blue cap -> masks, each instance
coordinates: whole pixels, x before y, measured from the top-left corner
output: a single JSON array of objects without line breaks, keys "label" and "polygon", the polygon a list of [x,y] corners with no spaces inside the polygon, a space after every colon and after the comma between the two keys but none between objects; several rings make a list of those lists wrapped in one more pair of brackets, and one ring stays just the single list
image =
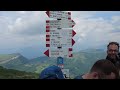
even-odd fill
[{"label": "blue cap", "polygon": [[64,76],[61,70],[58,66],[52,65],[54,66],[50,66],[44,69],[40,74],[39,78],[42,79],[64,79]]}]

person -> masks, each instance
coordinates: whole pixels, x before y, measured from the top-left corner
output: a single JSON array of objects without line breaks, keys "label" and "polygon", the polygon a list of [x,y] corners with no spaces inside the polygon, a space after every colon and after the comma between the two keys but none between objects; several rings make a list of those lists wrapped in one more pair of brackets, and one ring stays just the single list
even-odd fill
[{"label": "person", "polygon": [[111,61],[119,70],[120,67],[120,58],[119,47],[119,43],[115,42],[110,42],[107,46],[107,54],[106,59]]},{"label": "person", "polygon": [[60,67],[53,65],[54,66],[50,66],[46,68],[40,73],[39,78],[40,79],[65,79],[61,69]]},{"label": "person", "polygon": [[91,71],[87,73],[76,77],[73,79],[118,79],[119,74],[117,69],[114,64],[110,61],[105,59],[101,59],[101,60],[96,61],[90,70]]}]

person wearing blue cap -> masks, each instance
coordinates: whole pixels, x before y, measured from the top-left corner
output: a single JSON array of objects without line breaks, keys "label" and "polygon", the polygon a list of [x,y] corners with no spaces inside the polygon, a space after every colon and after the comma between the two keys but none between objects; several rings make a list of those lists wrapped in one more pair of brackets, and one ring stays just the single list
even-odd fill
[{"label": "person wearing blue cap", "polygon": [[54,66],[50,66],[44,69],[40,74],[39,79],[65,79],[60,67],[53,65]]}]

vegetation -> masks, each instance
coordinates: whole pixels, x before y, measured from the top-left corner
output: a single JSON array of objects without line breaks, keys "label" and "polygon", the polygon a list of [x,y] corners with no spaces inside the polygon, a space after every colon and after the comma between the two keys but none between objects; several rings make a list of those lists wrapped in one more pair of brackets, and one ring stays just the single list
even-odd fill
[{"label": "vegetation", "polygon": [[[39,75],[35,73],[41,73],[42,70],[47,67],[52,65],[56,65],[57,64],[57,60],[56,59],[58,58],[50,58],[46,56],[40,57],[34,58],[36,59],[29,60],[24,57],[23,56],[19,54],[19,56],[19,57],[12,60],[8,61],[5,63],[0,63],[0,65],[4,67],[3,69],[2,67],[3,71],[5,67],[6,68],[9,69],[3,73],[1,69],[0,72],[1,74],[2,72],[2,76],[0,76],[0,78],[22,78],[20,79],[25,78],[37,78],[38,76]],[[78,52],[73,54],[73,58],[69,59],[70,58],[64,58],[64,67],[65,69],[69,69],[70,73],[70,77],[72,78],[80,74],[82,74],[88,72],[89,72],[89,71],[91,67],[95,62],[96,61],[100,59],[104,59],[106,55],[104,51],[103,50],[91,49],[92,50],[87,50]],[[7,58],[8,56],[6,58],[5,54],[4,56],[1,55],[0,57],[2,57],[2,60],[8,58],[6,59],[10,59],[12,57]],[[13,54],[12,56],[16,57],[17,55],[18,57],[18,54]],[[12,69],[19,70],[20,72],[12,70]],[[27,72],[32,72],[30,73]],[[20,73],[21,71],[21,75]],[[33,73],[35,74],[32,74]]]},{"label": "vegetation", "polygon": [[24,72],[26,71],[21,71],[10,69],[6,69],[0,66],[0,79],[37,79],[38,78],[38,74],[34,73]]}]

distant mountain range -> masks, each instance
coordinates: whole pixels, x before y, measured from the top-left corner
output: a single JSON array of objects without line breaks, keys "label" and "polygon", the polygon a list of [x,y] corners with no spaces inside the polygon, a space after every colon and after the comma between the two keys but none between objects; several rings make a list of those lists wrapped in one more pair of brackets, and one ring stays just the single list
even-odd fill
[{"label": "distant mountain range", "polygon": [[42,49],[40,46],[36,45],[37,46],[32,46],[19,49],[18,52],[22,54],[24,56],[29,59],[31,59],[41,56],[43,56],[46,49],[46,47],[42,47]]},{"label": "distant mountain range", "polygon": [[18,52],[25,57],[29,59],[35,58],[41,56],[43,56],[46,49],[46,47],[42,47],[42,48],[38,45],[34,45],[32,46],[19,48],[5,49],[0,49],[0,54],[9,54],[17,52],[16,53]]},{"label": "distant mountain range", "polygon": [[[19,48],[5,49],[0,49],[0,54],[4,54],[3,53],[5,54],[18,53],[18,52],[25,57],[29,59],[31,59],[45,55],[44,54],[44,53],[47,49],[45,46],[41,47],[39,46],[41,45],[34,45],[30,46]],[[99,45],[101,46],[91,47],[92,48],[98,50],[96,49],[100,50],[98,49],[105,50],[106,49],[106,45]],[[85,51],[89,50],[91,48],[89,48],[85,50],[84,48],[84,50],[81,48],[78,49],[78,47],[74,47],[74,52]]]},{"label": "distant mountain range", "polygon": [[[0,65],[4,67],[5,68],[10,69],[14,69],[22,71],[30,72],[39,73],[45,68],[51,65],[56,65],[57,61],[56,63],[56,58],[50,58],[46,56],[43,56],[32,59],[28,59],[21,55],[22,54],[16,53],[14,54],[1,54],[0,57]],[[64,68],[69,69],[70,73],[70,76],[73,77],[78,76],[76,75],[82,74],[88,72],[91,67],[94,63],[96,61],[100,59],[102,59],[106,57],[106,52],[104,50],[100,49],[86,49],[88,50],[83,50],[79,52],[73,53],[73,58],[69,59],[68,58],[64,58]]]}]

